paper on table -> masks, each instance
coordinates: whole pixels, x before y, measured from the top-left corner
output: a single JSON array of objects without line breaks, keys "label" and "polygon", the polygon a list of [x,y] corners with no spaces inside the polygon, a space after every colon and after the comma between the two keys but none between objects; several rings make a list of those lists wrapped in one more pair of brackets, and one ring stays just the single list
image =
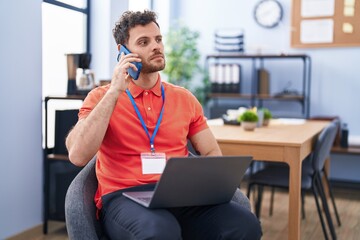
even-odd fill
[{"label": "paper on table", "polygon": [[350,146],[355,147],[359,147],[360,145],[360,136],[353,135],[349,135],[348,141],[349,145]]},{"label": "paper on table", "polygon": [[215,126],[219,126],[224,125],[224,123],[222,119],[208,119],[207,122],[208,125]]},{"label": "paper on table", "polygon": [[306,120],[305,119],[291,118],[279,118],[277,122],[281,124],[294,125],[299,125],[304,124]]}]

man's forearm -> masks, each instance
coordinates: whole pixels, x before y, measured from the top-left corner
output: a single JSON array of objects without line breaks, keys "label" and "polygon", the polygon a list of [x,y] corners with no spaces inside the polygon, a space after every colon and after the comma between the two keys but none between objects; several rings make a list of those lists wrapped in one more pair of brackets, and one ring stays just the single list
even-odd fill
[{"label": "man's forearm", "polygon": [[69,158],[72,163],[78,166],[83,166],[87,164],[97,152],[105,135],[109,122],[117,101],[119,95],[119,91],[113,91],[110,88],[109,90],[86,118],[79,121],[70,132],[66,140],[66,146],[68,150],[69,154]]}]

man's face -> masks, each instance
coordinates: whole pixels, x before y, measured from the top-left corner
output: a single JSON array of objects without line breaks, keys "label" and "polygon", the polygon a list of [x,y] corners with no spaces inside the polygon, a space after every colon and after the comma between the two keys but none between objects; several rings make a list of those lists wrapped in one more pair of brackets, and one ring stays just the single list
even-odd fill
[{"label": "man's face", "polygon": [[133,28],[129,30],[129,38],[127,46],[131,52],[137,53],[142,60],[142,73],[150,73],[160,71],[164,69],[165,67],[164,46],[162,40],[162,36],[159,27],[153,22],[152,22],[144,26],[138,25]]}]

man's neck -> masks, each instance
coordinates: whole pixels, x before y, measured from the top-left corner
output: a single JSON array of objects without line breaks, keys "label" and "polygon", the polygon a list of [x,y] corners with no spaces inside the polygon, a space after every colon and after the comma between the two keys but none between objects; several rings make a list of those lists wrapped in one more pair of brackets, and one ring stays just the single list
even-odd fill
[{"label": "man's neck", "polygon": [[152,88],[156,85],[158,77],[159,72],[155,72],[153,73],[149,73],[147,74],[141,73],[138,80],[133,80],[134,84],[142,88],[147,90]]}]

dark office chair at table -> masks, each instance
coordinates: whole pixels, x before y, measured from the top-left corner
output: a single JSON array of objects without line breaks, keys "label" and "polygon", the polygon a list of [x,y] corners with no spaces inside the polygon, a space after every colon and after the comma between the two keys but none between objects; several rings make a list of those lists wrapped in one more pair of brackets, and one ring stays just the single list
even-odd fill
[{"label": "dark office chair at table", "polygon": [[[341,134],[340,131],[340,118],[337,116],[314,116],[316,117],[311,117],[310,120],[331,121],[335,120],[339,125],[337,133],[334,142],[333,146],[338,146],[340,143]],[[271,187],[270,203],[269,212],[269,216],[272,216],[273,211],[274,199],[275,191],[275,187]],[[305,210],[304,206],[305,198],[305,194],[301,194],[302,205],[301,206],[302,218],[305,219]],[[275,164],[282,165],[278,163],[266,162],[256,162],[264,165],[267,167],[271,165],[271,164]],[[307,160],[303,161],[303,164],[311,165],[310,159],[308,158]],[[336,215],[339,226],[341,226],[339,218],[337,213]],[[325,177],[328,185],[329,187],[328,179],[326,175]],[[331,201],[334,201],[334,198],[332,197]],[[306,166],[310,168],[312,167],[310,166]],[[285,163],[283,165],[287,166]],[[326,172],[323,173],[326,174]],[[333,205],[335,205],[334,202]]]},{"label": "dark office chair at table", "polygon": [[[314,150],[307,159],[303,160],[301,185],[302,187],[302,194],[303,196],[303,191],[311,189],[314,196],[322,228],[326,240],[328,236],[318,198],[320,196],[328,225],[331,233],[332,239],[336,239],[336,235],[329,209],[322,180],[322,176],[324,175],[327,183],[329,192],[338,224],[340,227],[341,223],[329,182],[324,168],[325,160],[330,156],[330,152],[339,126],[339,120],[335,120],[326,127],[320,133],[315,143]],[[260,217],[261,204],[262,198],[263,187],[266,186],[284,188],[289,188],[289,170],[288,166],[272,164],[259,171],[252,174],[248,180],[248,187],[247,196],[249,197],[251,190],[254,185],[258,185],[259,189],[255,212],[258,217]]]},{"label": "dark office chair at table", "polygon": [[[87,164],[75,178],[69,187],[66,195],[65,206],[65,214],[67,231],[70,240],[86,239],[87,240],[103,240],[107,239],[103,231],[100,223],[96,218],[96,207],[94,201],[94,197],[98,184],[95,172],[96,159],[94,158]],[[235,193],[232,200],[251,210],[250,202],[246,196],[238,189]]]}]

